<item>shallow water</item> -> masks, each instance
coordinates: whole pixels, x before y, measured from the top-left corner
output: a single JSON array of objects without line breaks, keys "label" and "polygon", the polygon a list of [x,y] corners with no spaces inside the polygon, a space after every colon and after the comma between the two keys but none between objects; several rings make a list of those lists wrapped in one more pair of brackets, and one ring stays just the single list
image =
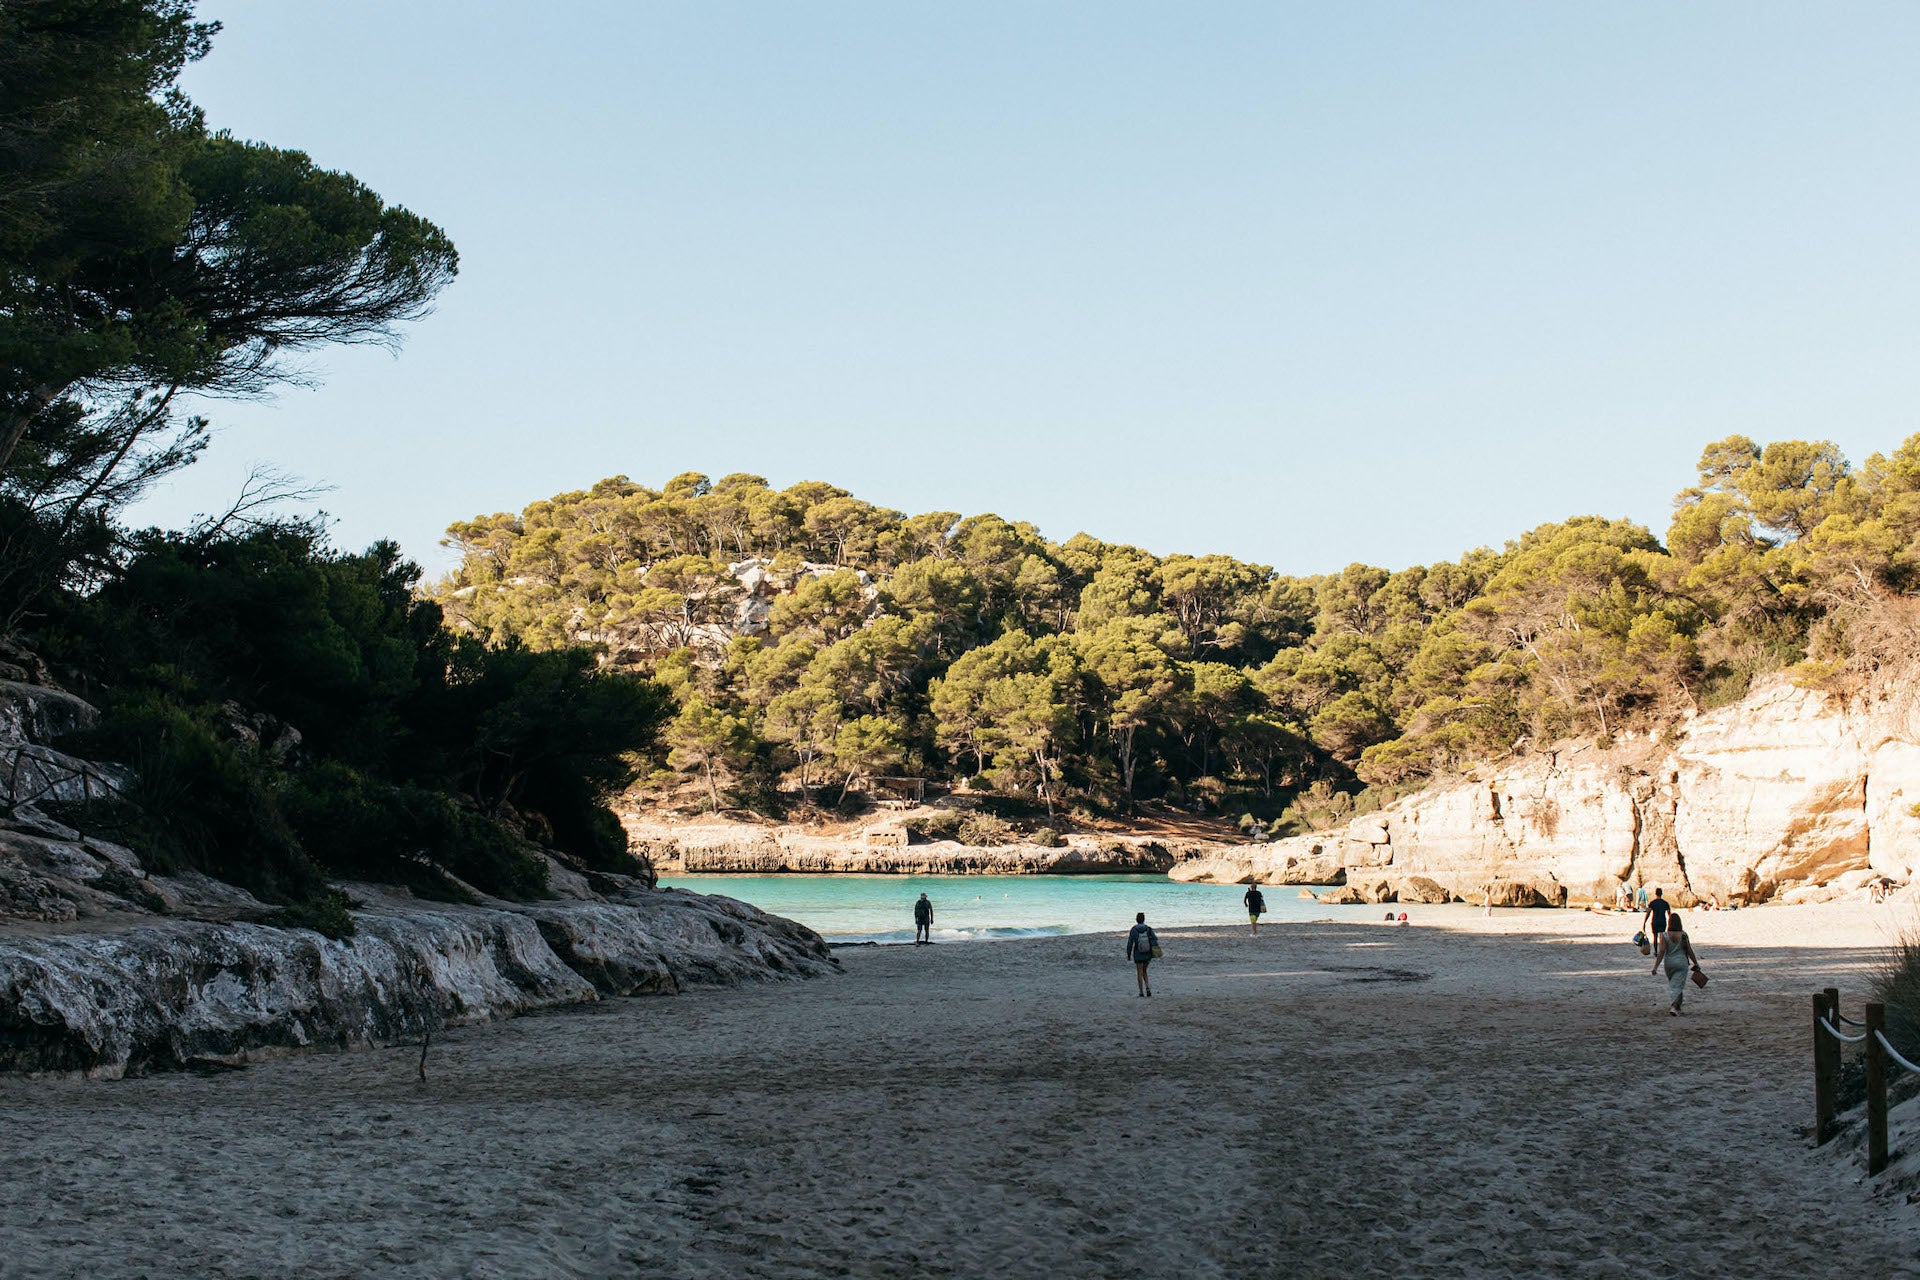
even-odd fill
[{"label": "shallow water", "polygon": [[[733,897],[807,925],[832,941],[911,941],[914,936],[912,906],[920,893],[927,893],[935,908],[934,940],[982,940],[1126,930],[1141,910],[1156,928],[1244,923],[1243,886],[1179,883],[1158,875],[1040,876],[926,876],[838,874],[724,875],[662,876],[660,884]],[[1298,896],[1298,887],[1265,887],[1268,921],[1326,918],[1339,912]]]}]

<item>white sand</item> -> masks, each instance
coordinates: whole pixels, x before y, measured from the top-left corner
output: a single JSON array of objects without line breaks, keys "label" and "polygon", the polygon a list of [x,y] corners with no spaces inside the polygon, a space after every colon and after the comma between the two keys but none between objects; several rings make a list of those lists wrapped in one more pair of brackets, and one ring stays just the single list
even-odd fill
[{"label": "white sand", "polygon": [[1715,981],[1674,1021],[1624,921],[1565,911],[1482,917],[1462,909],[1411,908],[1416,928],[1361,922],[1167,934],[1153,1001],[1136,999],[1118,935],[848,952],[844,978],[626,1002],[452,1033],[434,1046],[424,1086],[409,1049],[273,1060],[215,1078],[177,1075],[114,1083],[0,1080],[0,1276],[1090,1276],[1920,1276],[1915,1209],[1874,1191],[1846,1160],[1809,1150],[1808,991],[1836,982],[1854,1012],[1893,908],[1825,906],[1691,915],[1693,937]]}]

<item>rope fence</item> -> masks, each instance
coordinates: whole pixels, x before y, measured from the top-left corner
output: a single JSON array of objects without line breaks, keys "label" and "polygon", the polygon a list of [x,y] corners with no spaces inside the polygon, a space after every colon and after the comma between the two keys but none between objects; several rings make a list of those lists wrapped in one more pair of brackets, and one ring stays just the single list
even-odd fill
[{"label": "rope fence", "polygon": [[[1867,1171],[1870,1176],[1880,1174],[1888,1164],[1888,1114],[1887,1080],[1889,1063],[1920,1076],[1920,1067],[1900,1053],[1885,1035],[1885,1004],[1867,1003],[1864,1021],[1855,1021],[1841,1013],[1838,988],[1828,988],[1813,994],[1813,1048],[1815,1075],[1815,1146],[1826,1144],[1834,1135],[1834,1124],[1842,1065],[1842,1045],[1863,1044],[1866,1073]],[[1837,1022],[1864,1029],[1860,1035],[1849,1035],[1838,1029]]]},{"label": "rope fence", "polygon": [[1876,1031],[1874,1035],[1880,1046],[1893,1061],[1909,1072],[1920,1076],[1920,1068],[1903,1056],[1887,1039],[1883,1032]]},{"label": "rope fence", "polygon": [[1837,1040],[1847,1043],[1858,1043],[1865,1042],[1868,1038],[1866,1034],[1854,1035],[1847,1035],[1837,1030],[1830,1021],[1823,1021],[1821,1026]]}]

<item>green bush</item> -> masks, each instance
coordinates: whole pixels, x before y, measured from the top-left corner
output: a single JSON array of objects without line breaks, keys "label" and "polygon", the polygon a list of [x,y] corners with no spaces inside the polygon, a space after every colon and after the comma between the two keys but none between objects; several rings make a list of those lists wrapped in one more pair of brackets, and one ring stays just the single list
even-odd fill
[{"label": "green bush", "polygon": [[351,902],[347,895],[337,890],[327,890],[311,901],[293,906],[279,913],[273,922],[286,927],[311,929],[337,941],[352,936],[356,929],[350,913]]},{"label": "green bush", "polygon": [[1048,827],[1043,827],[1034,832],[1031,838],[1031,843],[1042,847],[1055,848],[1063,847],[1068,843],[1061,834],[1052,828]]},{"label": "green bush", "polygon": [[294,776],[283,792],[288,819],[308,852],[335,877],[405,883],[427,896],[456,899],[468,896],[446,878],[450,875],[494,896],[523,899],[541,896],[547,889],[547,864],[527,844],[487,817],[457,804],[443,793],[370,779],[343,765],[331,762]]},{"label": "green bush", "polygon": [[915,834],[927,840],[953,840],[970,846],[993,846],[1012,842],[1018,836],[1013,824],[992,814],[951,810],[940,810],[930,813],[918,814],[905,819],[902,825]]},{"label": "green bush", "polygon": [[98,728],[72,737],[65,745],[81,754],[128,763],[134,777],[118,803],[86,806],[87,826],[128,844],[150,868],[163,873],[191,869],[240,886],[271,904],[296,905],[314,902],[328,891],[324,873],[308,856],[279,806],[274,770],[253,745],[224,734],[208,708],[186,708],[166,697],[142,692],[108,702]]}]

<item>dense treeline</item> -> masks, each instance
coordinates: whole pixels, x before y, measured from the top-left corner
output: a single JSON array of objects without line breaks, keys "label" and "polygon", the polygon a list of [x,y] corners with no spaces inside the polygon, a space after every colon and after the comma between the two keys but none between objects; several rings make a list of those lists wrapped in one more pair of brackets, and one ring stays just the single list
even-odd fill
[{"label": "dense treeline", "polygon": [[[102,706],[103,721],[70,748],[134,767],[120,799],[61,811],[62,820],[132,842],[155,869],[196,867],[241,884],[334,932],[352,927],[328,877],[402,882],[442,896],[539,894],[548,876],[541,843],[595,867],[637,870],[605,798],[632,780],[632,750],[648,745],[663,711],[657,687],[601,668],[585,649],[486,645],[445,631],[438,607],[415,596],[418,572],[384,543],[358,556],[330,550],[316,525],[268,515],[285,484],[251,485],[227,512],[180,533],[130,533],[119,517],[131,500],[205,447],[207,420],[180,410],[182,399],[259,392],[283,377],[286,357],[331,342],[391,342],[398,324],[421,317],[458,268],[454,247],[438,228],[302,154],[213,132],[175,84],[182,67],[207,51],[218,25],[196,22],[190,0],[0,0],[0,641],[14,666],[46,669]],[[31,826],[49,815],[13,809],[0,815]]]},{"label": "dense treeline", "polygon": [[[1029,524],[943,511],[908,517],[815,481],[775,491],[760,477],[681,475],[657,491],[618,477],[508,513],[452,525],[460,568],[434,591],[456,624],[497,641],[599,645],[615,664],[650,671],[678,705],[658,765],[704,787],[710,802],[776,803],[781,782],[806,790],[877,772],[975,778],[1004,791],[1122,811],[1148,798],[1199,807],[1274,808],[1308,788],[1309,804],[1371,786],[1396,786],[1571,734],[1604,738],[1741,696],[1756,676],[1799,664],[1804,679],[1834,675],[1847,654],[1847,622],[1859,604],[1920,588],[1920,436],[1854,469],[1830,443],[1729,438],[1704,450],[1696,484],[1679,494],[1665,542],[1633,522],[1586,516],[1532,530],[1503,548],[1396,571],[1356,563],[1336,575],[1290,577],[1222,555],[1161,557],[1082,534],[1054,543]],[[737,634],[751,617],[741,580],[762,572],[780,588],[758,634]]]}]

